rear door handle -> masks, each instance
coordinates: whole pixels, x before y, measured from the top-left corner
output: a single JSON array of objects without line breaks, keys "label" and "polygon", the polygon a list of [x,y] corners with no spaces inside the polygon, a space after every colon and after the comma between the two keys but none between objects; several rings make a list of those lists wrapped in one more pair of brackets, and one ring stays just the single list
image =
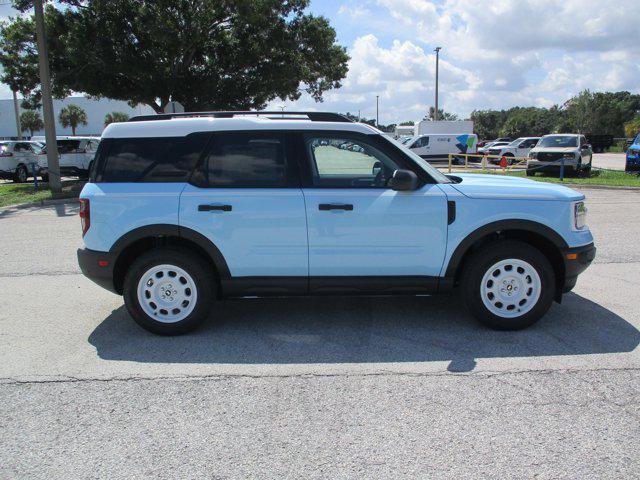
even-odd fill
[{"label": "rear door handle", "polygon": [[198,206],[198,211],[232,211],[232,206],[230,205],[217,205],[203,204]]},{"label": "rear door handle", "polygon": [[351,204],[319,204],[319,210],[324,211],[333,210],[337,210],[352,211],[353,209],[353,205]]}]

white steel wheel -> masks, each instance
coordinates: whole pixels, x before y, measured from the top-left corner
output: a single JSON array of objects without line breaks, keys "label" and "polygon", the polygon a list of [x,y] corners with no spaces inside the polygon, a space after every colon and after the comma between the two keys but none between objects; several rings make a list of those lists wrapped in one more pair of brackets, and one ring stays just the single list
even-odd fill
[{"label": "white steel wheel", "polygon": [[488,311],[499,317],[506,318],[516,318],[524,315],[534,308],[540,297],[542,286],[540,276],[534,267],[525,261],[517,259],[504,259],[489,267],[483,277],[480,287],[481,300]]},{"label": "white steel wheel", "polygon": [[196,284],[192,277],[182,268],[168,264],[161,264],[153,267],[146,271],[140,278],[138,282],[137,293],[138,302],[143,311],[153,320],[163,323],[174,323],[185,319],[196,307],[198,294]]}]

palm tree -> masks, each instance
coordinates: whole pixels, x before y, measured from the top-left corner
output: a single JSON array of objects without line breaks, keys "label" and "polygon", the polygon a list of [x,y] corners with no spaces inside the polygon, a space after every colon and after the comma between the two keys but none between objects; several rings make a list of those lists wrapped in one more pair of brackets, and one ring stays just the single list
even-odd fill
[{"label": "palm tree", "polygon": [[75,135],[77,126],[80,125],[87,126],[87,114],[81,107],[71,104],[61,110],[59,116],[59,120],[61,124],[64,128],[71,127],[73,136]]},{"label": "palm tree", "polygon": [[44,124],[38,112],[31,110],[27,110],[22,112],[20,116],[20,121],[21,131],[24,132],[29,131],[31,136],[33,136],[34,132],[44,129]]},{"label": "palm tree", "polygon": [[129,120],[129,115],[123,112],[112,112],[105,115],[104,124],[105,127],[112,123],[123,122],[125,122]]}]

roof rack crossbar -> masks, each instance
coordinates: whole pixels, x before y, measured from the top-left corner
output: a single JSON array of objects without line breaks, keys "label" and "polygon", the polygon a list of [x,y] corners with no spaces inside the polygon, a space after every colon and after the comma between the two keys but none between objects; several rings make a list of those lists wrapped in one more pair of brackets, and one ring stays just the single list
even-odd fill
[{"label": "roof rack crossbar", "polygon": [[330,112],[315,112],[293,111],[211,111],[207,112],[194,112],[172,113],[149,115],[141,115],[132,117],[127,121],[146,121],[167,120],[175,118],[194,118],[201,117],[224,118],[232,118],[235,116],[257,116],[268,117],[275,120],[294,120],[298,119],[303,120],[331,122],[351,122],[353,121],[341,114]]}]

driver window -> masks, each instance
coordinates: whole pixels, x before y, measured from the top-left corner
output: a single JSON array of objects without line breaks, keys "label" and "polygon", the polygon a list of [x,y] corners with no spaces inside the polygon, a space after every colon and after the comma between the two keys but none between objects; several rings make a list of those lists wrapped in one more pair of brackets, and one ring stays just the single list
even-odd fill
[{"label": "driver window", "polygon": [[371,145],[358,139],[331,137],[307,137],[306,144],[311,160],[312,177],[313,185],[317,187],[340,188],[386,188],[387,181],[399,167],[390,157]]}]

